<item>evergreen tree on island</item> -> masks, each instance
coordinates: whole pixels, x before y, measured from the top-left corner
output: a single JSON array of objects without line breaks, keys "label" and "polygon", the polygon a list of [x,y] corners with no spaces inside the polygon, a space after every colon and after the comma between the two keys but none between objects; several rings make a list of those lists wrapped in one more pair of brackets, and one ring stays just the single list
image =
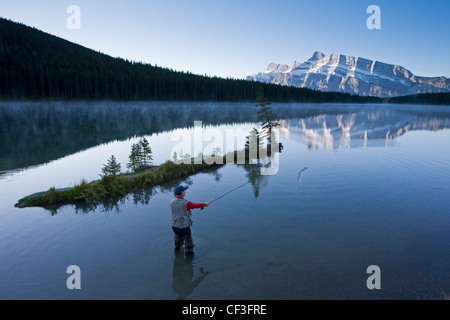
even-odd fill
[{"label": "evergreen tree on island", "polygon": [[151,148],[147,139],[142,137],[139,141],[131,146],[131,152],[129,156],[129,161],[126,167],[133,172],[141,171],[151,165],[153,159],[152,152]]},{"label": "evergreen tree on island", "polygon": [[121,169],[121,164],[117,162],[117,161],[114,155],[110,155],[112,156],[107,160],[107,162],[102,169],[102,175],[100,175],[102,179],[104,179],[108,177],[114,177],[118,175],[120,173]]},{"label": "evergreen tree on island", "polygon": [[261,126],[265,133],[264,137],[267,139],[268,145],[271,145],[272,141],[272,129],[280,125],[275,121],[277,117],[276,114],[271,111],[271,107],[269,105],[271,104],[264,96],[263,88],[260,86],[258,89],[256,100],[259,103],[255,106],[260,108],[257,112],[258,116],[257,120],[261,123]]}]

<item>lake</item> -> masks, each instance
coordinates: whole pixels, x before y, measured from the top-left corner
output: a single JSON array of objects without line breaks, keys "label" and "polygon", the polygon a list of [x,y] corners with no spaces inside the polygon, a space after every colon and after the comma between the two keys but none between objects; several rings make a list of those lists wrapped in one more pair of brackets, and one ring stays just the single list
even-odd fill
[{"label": "lake", "polygon": [[[241,164],[227,163],[222,167],[94,206],[72,205],[51,209],[13,207],[17,200],[32,193],[98,179],[102,167],[111,155],[115,155],[124,173],[132,144],[144,137],[150,142],[155,165],[172,159],[174,149],[179,154],[197,155],[199,145],[192,139],[201,132],[200,148],[204,153],[233,151],[244,147],[246,134],[257,125],[255,103],[121,103],[117,102],[81,103],[57,103],[0,102],[0,299],[354,299],[445,299],[450,292],[450,106],[323,104],[271,104],[279,119],[278,138],[285,148],[278,156],[275,175],[260,175],[261,164]],[[226,194],[203,210],[193,210],[195,256],[185,256],[184,251],[174,252],[169,202],[173,197],[172,189],[179,183],[190,185],[185,198],[194,202],[209,201]],[[67,268],[73,265],[80,267],[81,290],[69,290]],[[376,280],[381,289],[369,289],[370,265],[379,267]],[[201,120],[201,131],[193,122]]]}]

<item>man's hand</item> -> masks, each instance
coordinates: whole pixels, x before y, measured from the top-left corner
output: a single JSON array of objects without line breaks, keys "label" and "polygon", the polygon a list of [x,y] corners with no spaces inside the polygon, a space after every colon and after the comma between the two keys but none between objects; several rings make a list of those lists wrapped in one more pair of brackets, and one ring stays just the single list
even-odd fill
[{"label": "man's hand", "polygon": [[[206,202],[205,205],[206,208],[207,207],[210,205],[210,202]],[[202,211],[204,209],[204,207],[202,208],[201,209]]]}]

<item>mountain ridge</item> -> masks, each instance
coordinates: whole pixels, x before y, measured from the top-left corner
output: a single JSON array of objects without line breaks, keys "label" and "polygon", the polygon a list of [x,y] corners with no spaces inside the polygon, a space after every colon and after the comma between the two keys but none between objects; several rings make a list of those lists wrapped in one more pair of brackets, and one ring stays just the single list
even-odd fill
[{"label": "mountain ridge", "polygon": [[339,92],[384,98],[425,93],[437,93],[450,92],[450,79],[444,76],[432,77],[424,77],[415,75],[409,70],[399,65],[390,64],[375,60],[335,53],[328,56],[316,50],[311,57],[304,62],[295,61],[293,65],[270,63],[265,71],[248,76],[246,80],[304,88],[322,91],[328,91]]}]

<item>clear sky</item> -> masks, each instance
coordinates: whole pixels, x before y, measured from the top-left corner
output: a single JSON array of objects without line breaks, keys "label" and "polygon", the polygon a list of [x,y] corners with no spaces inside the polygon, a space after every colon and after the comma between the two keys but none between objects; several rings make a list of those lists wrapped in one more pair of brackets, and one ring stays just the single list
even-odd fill
[{"label": "clear sky", "polygon": [[[195,73],[224,77],[241,78],[264,70],[270,62],[292,65],[296,61],[306,61],[316,50],[325,54],[340,53],[400,65],[421,76],[450,76],[450,0],[344,0],[340,1],[286,0],[132,0],[125,1],[102,0],[0,0],[0,16],[25,24],[109,55]],[[378,5],[381,11],[381,30],[369,30],[365,24],[370,15],[365,12],[369,5]],[[70,15],[65,11],[69,5],[77,5],[80,9],[80,30],[67,28],[66,22]]]}]

